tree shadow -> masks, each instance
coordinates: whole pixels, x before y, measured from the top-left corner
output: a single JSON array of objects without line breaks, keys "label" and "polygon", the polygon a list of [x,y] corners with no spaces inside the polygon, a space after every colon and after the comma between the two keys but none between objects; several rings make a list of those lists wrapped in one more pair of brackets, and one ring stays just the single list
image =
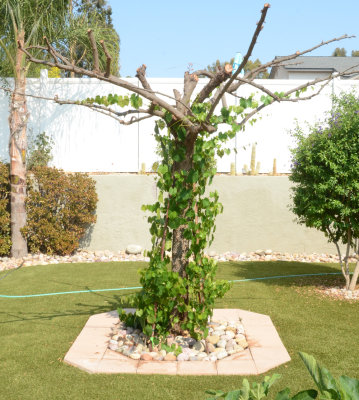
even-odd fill
[{"label": "tree shadow", "polygon": [[260,282],[267,285],[284,286],[320,286],[324,285],[333,286],[340,284],[340,282],[345,283],[338,264],[310,263],[283,261],[278,261],[260,262],[253,261],[240,263],[231,262],[219,265],[218,274],[218,278],[223,278],[235,281],[239,281],[243,280],[248,281]]},{"label": "tree shadow", "polygon": [[52,321],[56,319],[74,316],[85,316],[89,317],[92,315],[116,310],[120,306],[126,308],[131,308],[130,304],[127,300],[128,296],[136,292],[134,291],[113,295],[111,296],[101,292],[93,292],[90,288],[86,287],[81,290],[90,290],[90,294],[101,300],[102,304],[79,302],[73,304],[73,309],[64,310],[60,308],[46,312],[27,311],[19,310],[18,312],[12,311],[0,311],[0,325],[12,323],[42,321]]}]

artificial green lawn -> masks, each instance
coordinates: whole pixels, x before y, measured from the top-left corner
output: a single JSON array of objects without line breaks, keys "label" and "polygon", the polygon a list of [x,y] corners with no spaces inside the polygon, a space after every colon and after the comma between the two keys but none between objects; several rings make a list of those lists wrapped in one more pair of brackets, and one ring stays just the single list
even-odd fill
[{"label": "artificial green lawn", "polygon": [[[124,292],[103,292],[20,299],[0,299],[0,399],[32,400],[49,399],[142,399],[206,399],[205,390],[209,388],[227,390],[239,387],[243,377],[235,376],[186,377],[130,375],[91,375],[63,363],[62,359],[81,330],[90,315],[115,309],[117,301],[122,297]],[[217,308],[240,308],[270,315],[292,359],[289,363],[266,374],[281,373],[283,378],[271,389],[273,394],[287,386],[292,387],[292,393],[314,386],[297,353],[301,350],[313,355],[336,376],[343,374],[359,378],[359,348],[358,343],[359,321],[358,315],[359,303],[336,301],[316,295],[313,289],[323,283],[340,283],[342,278],[334,276],[325,277],[291,278],[233,284],[229,293],[217,303]],[[141,263],[124,262],[119,263],[70,264],[28,267],[16,271],[0,281],[0,294],[27,294],[116,287],[135,286],[139,285],[137,270],[147,264]],[[338,272],[338,265],[286,262],[244,262],[240,263],[223,263],[219,265],[218,277],[231,280],[264,276],[327,272]],[[249,377],[250,381],[261,380],[263,376]]]}]

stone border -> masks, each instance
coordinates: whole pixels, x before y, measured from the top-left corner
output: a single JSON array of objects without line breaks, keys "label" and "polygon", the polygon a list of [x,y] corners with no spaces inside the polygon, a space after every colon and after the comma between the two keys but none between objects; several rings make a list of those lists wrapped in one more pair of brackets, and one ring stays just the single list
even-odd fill
[{"label": "stone border", "polygon": [[241,318],[249,346],[246,350],[215,362],[205,361],[151,361],[133,360],[119,353],[108,349],[108,343],[112,327],[118,322],[118,313],[114,311],[91,316],[64,358],[64,362],[90,373],[116,373],[182,375],[258,375],[291,360],[269,316],[239,309],[215,309],[213,319],[231,321]]}]

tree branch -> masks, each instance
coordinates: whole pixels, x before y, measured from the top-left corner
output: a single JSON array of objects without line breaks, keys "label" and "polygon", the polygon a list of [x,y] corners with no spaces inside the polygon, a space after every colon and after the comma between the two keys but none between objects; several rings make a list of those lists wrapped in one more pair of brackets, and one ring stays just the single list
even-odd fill
[{"label": "tree branch", "polygon": [[106,58],[106,68],[105,77],[109,77],[111,73],[111,66],[112,58],[109,52],[108,51],[106,46],[104,40],[100,40],[100,43],[104,51]]},{"label": "tree branch", "polygon": [[225,68],[224,69],[220,68],[218,72],[212,76],[212,77],[206,86],[203,88],[194,101],[194,103],[200,103],[204,101],[207,97],[209,97],[213,90],[217,87],[223,82],[229,78],[231,73],[232,73],[232,66],[229,65],[231,64],[226,64]]},{"label": "tree branch", "polygon": [[153,92],[153,91],[146,78],[145,71],[146,73],[146,68],[147,68],[145,64],[142,64],[136,71],[136,76],[140,81],[144,89]]},{"label": "tree branch", "polygon": [[[165,114],[163,112],[158,110],[142,109],[133,109],[121,112],[116,111],[108,107],[92,103],[86,103],[74,100],[61,100],[56,96],[53,98],[42,96],[22,93],[20,94],[24,96],[43,100],[52,101],[60,105],[78,105],[89,108],[94,111],[104,114],[111,117],[115,119],[122,124],[126,125],[146,119],[154,116],[162,118]],[[139,114],[137,113],[148,114],[147,116],[141,117],[135,120],[134,121],[133,116],[130,121],[126,121],[118,117],[125,117],[132,114]],[[5,87],[0,87],[0,90],[3,90],[12,94],[17,92]]]},{"label": "tree branch", "polygon": [[199,76],[203,75],[209,78],[213,78],[214,76],[215,75],[211,72],[207,70],[198,70],[194,72],[193,73],[193,74]]},{"label": "tree branch", "polygon": [[101,72],[100,71],[99,66],[99,59],[97,46],[93,31],[91,30],[93,29],[88,29],[88,36],[90,41],[94,59],[93,71],[97,73]]},{"label": "tree branch", "polygon": [[207,116],[206,120],[209,121],[218,103],[223,95],[228,89],[229,87],[239,74],[241,70],[247,63],[252,53],[254,47],[257,41],[257,39],[265,21],[266,15],[270,6],[269,3],[265,3],[263,8],[261,12],[261,17],[258,23],[257,22],[257,27],[254,33],[250,44],[246,54],[237,70],[231,77],[219,93],[216,99],[212,105],[210,110]]},{"label": "tree branch", "polygon": [[185,72],[184,77],[184,93],[182,99],[182,103],[187,106],[189,105],[192,94],[198,82],[198,76],[194,74],[190,74],[187,72]]},{"label": "tree branch", "polygon": [[[72,64],[66,59],[67,62],[64,62],[65,57],[61,56],[62,63],[56,64],[50,61],[42,60],[36,58],[25,48],[19,42],[18,44],[19,48],[27,55],[28,60],[37,64],[46,65],[52,67],[56,67],[69,72],[74,72],[75,74],[88,76],[92,78],[96,78],[103,81],[108,82],[138,94],[150,101],[162,107],[168,111],[178,120],[182,120],[182,121],[186,127],[193,128],[194,124],[185,117],[186,116],[176,108],[155,95],[156,92],[138,87],[135,85],[122,79],[112,75],[108,77],[103,74],[104,73],[84,69],[84,68]],[[160,93],[162,95],[173,99],[173,97]],[[33,48],[37,46],[32,46]]]},{"label": "tree branch", "polygon": [[[355,36],[342,35],[342,36],[327,41],[323,41],[317,45],[316,45],[309,49],[302,51],[298,51],[288,56],[273,59],[273,60],[261,65],[257,68],[247,72],[243,77],[248,80],[254,77],[260,72],[272,67],[282,65],[287,65],[281,63],[291,60],[303,55],[311,52],[321,47],[334,42],[339,41],[350,38],[354,38]],[[235,85],[233,85],[226,91],[231,92],[236,91],[241,84],[240,82]]]}]

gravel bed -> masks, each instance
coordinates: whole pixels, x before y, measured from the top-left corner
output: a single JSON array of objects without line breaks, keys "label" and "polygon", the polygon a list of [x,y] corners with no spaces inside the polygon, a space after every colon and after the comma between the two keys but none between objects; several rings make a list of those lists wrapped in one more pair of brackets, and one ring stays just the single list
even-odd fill
[{"label": "gravel bed", "polygon": [[129,328],[121,321],[112,329],[112,333],[109,342],[109,349],[120,353],[132,359],[148,361],[210,361],[214,362],[220,360],[237,353],[243,352],[248,346],[243,325],[240,321],[215,321],[211,320],[208,324],[209,335],[206,338],[198,341],[185,332],[181,336],[169,335],[166,339],[165,346],[158,345],[152,346],[149,338],[138,329]]}]

